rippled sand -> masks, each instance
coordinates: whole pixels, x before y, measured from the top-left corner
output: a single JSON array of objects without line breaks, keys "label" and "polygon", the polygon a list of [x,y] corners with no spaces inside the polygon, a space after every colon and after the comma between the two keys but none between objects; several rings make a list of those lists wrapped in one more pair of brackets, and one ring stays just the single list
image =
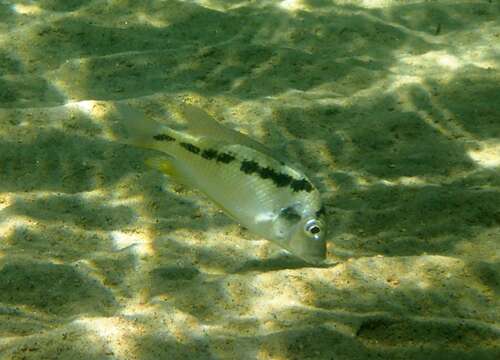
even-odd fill
[{"label": "rippled sand", "polygon": [[[323,1],[319,0],[251,1],[99,1],[82,0],[2,1],[0,10],[0,359],[500,359],[500,250],[500,5],[498,1]],[[195,102],[230,127],[239,129],[302,164],[324,195],[329,221],[328,266],[312,268],[239,227],[195,191],[183,188],[143,164],[154,153],[120,144],[110,130],[120,119],[115,106],[123,102],[157,118],[179,101]]]}]

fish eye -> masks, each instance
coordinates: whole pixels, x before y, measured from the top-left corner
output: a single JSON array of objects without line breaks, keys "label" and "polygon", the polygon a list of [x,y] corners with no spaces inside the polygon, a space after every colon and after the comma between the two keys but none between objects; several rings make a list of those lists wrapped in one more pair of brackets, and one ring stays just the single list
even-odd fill
[{"label": "fish eye", "polygon": [[316,234],[320,232],[322,230],[317,226],[312,226],[309,230],[309,232],[313,233],[311,234]]},{"label": "fish eye", "polygon": [[305,225],[304,229],[306,232],[307,233],[313,236],[318,236],[321,232],[321,227],[316,220],[312,219],[313,220],[309,220]]}]

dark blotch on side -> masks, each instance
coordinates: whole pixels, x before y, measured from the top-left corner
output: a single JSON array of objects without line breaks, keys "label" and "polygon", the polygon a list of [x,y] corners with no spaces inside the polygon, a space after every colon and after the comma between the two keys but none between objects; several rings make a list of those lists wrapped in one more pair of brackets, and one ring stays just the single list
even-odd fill
[{"label": "dark blotch on side", "polygon": [[200,148],[194,145],[189,143],[182,142],[181,141],[180,146],[184,148],[190,152],[194,153],[195,154],[199,154],[200,150]]},{"label": "dark blotch on side", "polygon": [[153,139],[159,141],[166,141],[170,142],[175,141],[175,138],[172,137],[166,134],[158,134],[154,136],[153,135]]},{"label": "dark blotch on side", "polygon": [[259,174],[263,179],[272,178],[278,174],[272,169],[268,167],[265,168],[259,168]]},{"label": "dark blotch on side", "polygon": [[258,172],[260,168],[257,162],[254,161],[244,160],[241,163],[241,165],[240,170],[244,172],[246,174],[256,173]]},{"label": "dark blotch on side", "polygon": [[254,161],[248,160],[242,160],[240,170],[247,174],[251,174],[255,173],[263,179],[268,179],[272,180],[274,184],[278,187],[290,186],[294,192],[303,191],[309,192],[313,190],[313,186],[306,179],[302,179],[298,180],[294,179],[288,174],[276,172],[274,169],[267,167],[260,167],[258,163]]},{"label": "dark blotch on side", "polygon": [[210,160],[216,158],[218,156],[218,152],[216,150],[212,149],[207,149],[203,151],[201,155],[204,158]]},{"label": "dark blotch on side", "polygon": [[274,170],[270,168],[266,167],[267,168],[260,168],[258,173],[263,179],[267,179],[268,178],[272,180],[275,184],[275,185],[279,187],[283,187],[288,185],[292,182],[293,178],[289,175],[281,173],[279,173]]},{"label": "dark blotch on side", "polygon": [[293,180],[293,178],[287,174],[277,173],[272,177],[273,182],[279,187],[281,187],[288,186]]},{"label": "dark blotch on side", "polygon": [[306,179],[302,179],[298,180],[293,180],[291,183],[291,187],[294,192],[304,191],[308,192],[312,191],[313,187]]},{"label": "dark blotch on side", "polygon": [[234,156],[228,153],[220,153],[213,149],[205,149],[201,154],[202,157],[209,160],[216,159],[217,162],[228,163],[236,159]]},{"label": "dark blotch on side", "polygon": [[231,162],[231,161],[235,160],[235,157],[232,155],[228,153],[220,153],[219,155],[218,153],[217,160],[218,162],[227,163]]}]

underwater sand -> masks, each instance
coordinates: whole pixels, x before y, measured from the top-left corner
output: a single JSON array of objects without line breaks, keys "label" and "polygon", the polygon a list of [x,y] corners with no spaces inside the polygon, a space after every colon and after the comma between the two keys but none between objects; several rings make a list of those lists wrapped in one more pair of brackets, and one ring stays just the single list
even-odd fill
[{"label": "underwater sand", "polygon": [[[471,1],[329,1],[323,0],[247,1],[104,1],[79,0],[1,1],[0,15],[0,359],[139,359],[499,359],[500,349],[500,1]],[[110,125],[120,121],[113,110],[116,103],[128,103],[157,118],[180,100],[196,103],[227,125],[248,134],[301,164],[322,192],[329,222],[328,266],[313,268],[239,227],[196,192],[181,187],[143,164],[154,153],[120,144],[110,132]]]}]

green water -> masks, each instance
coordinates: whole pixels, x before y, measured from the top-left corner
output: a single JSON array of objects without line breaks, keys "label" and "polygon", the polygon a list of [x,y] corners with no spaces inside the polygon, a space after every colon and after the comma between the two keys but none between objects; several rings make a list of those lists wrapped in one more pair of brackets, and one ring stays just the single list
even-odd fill
[{"label": "green water", "polygon": [[[299,1],[113,1],[82,0],[2,1],[0,10],[0,359],[472,359],[500,359],[500,5],[499,1]],[[146,166],[144,161],[155,153],[121,144],[111,131],[120,121],[114,105],[124,102],[160,119],[174,103],[193,102],[227,125],[248,134],[299,165],[321,191],[329,220],[328,261],[324,267],[312,267],[239,227],[196,191],[184,188]]]}]

